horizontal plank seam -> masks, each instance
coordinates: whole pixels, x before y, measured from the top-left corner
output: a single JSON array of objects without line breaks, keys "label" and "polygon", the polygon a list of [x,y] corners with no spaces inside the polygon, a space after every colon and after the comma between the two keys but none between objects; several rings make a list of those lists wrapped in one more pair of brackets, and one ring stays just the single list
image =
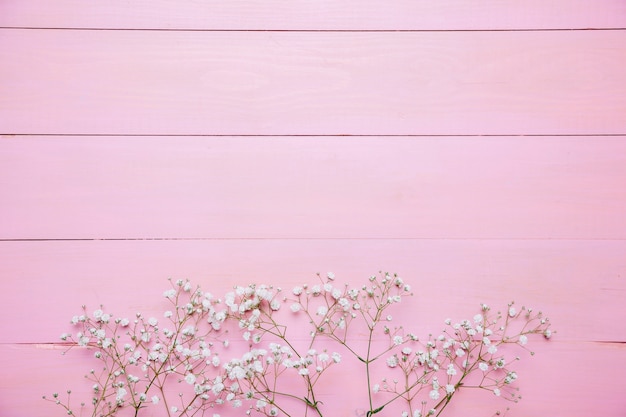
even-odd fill
[{"label": "horizontal plank seam", "polygon": [[0,26],[1,30],[41,30],[58,31],[62,30],[73,31],[137,31],[170,32],[270,32],[274,33],[279,32],[308,33],[400,33],[426,33],[449,32],[550,32],[573,31],[625,31],[626,27],[611,27],[605,28],[597,27],[575,28],[513,28],[507,29],[503,28],[481,29],[233,29],[219,28],[203,29],[181,28],[106,28],[84,27],[52,27],[18,26]]},{"label": "horizontal plank seam", "polygon": [[[77,346],[69,342],[40,341],[42,342],[0,342],[0,346],[30,347],[44,349],[68,349]],[[626,341],[615,340],[615,341],[590,340],[582,339],[572,339],[557,341],[559,340],[552,339],[549,343],[560,343],[564,344],[581,343],[620,346],[626,345]],[[364,337],[359,340],[366,340]]]},{"label": "horizontal plank seam", "polygon": [[85,242],[108,241],[248,241],[252,240],[259,241],[314,241],[333,240],[337,241],[360,240],[374,240],[378,241],[382,240],[411,241],[524,241],[615,241],[617,242],[626,241],[626,238],[566,238],[532,237],[509,238],[499,237],[482,237],[478,238],[464,237],[300,237],[193,237],[147,237],[143,238],[133,237],[125,238],[0,238],[0,243],[7,242]]},{"label": "horizontal plank seam", "polygon": [[626,136],[626,133],[595,133],[553,134],[536,133],[534,134],[513,134],[509,133],[497,134],[348,134],[344,133],[326,134],[176,134],[156,133],[152,134],[96,133],[0,133],[0,139],[11,139],[17,137],[30,137],[34,136],[45,137],[84,137],[88,136],[95,137],[134,137],[138,138],[151,137],[211,138],[212,137],[220,138],[227,137],[261,137],[265,138],[278,137],[282,138],[317,137],[350,137],[354,138],[363,137],[404,137],[411,138],[454,137],[476,138],[485,137],[621,137]]}]

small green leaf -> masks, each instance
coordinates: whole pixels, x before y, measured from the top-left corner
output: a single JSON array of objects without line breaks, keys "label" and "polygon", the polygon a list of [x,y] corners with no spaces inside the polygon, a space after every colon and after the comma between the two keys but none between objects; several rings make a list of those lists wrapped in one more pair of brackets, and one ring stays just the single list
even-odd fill
[{"label": "small green leaf", "polygon": [[375,414],[378,413],[383,410],[384,406],[382,406],[378,408],[373,410],[374,411],[367,411],[366,416],[366,417],[370,417]]}]

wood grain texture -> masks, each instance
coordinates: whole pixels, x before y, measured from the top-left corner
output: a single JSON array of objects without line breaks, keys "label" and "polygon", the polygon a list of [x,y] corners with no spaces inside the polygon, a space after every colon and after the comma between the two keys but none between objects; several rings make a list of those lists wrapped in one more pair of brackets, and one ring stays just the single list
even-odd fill
[{"label": "wood grain texture", "polygon": [[7,203],[0,205],[0,239],[228,238],[385,238],[626,239],[626,137],[503,137],[483,138],[313,137],[287,138],[81,137],[23,137],[0,140],[0,194]]},{"label": "wood grain texture", "polygon": [[333,33],[253,32],[42,31],[0,29],[0,123],[0,134],[19,134],[302,135],[349,135],[624,134],[626,130],[626,86],[624,82],[626,37],[622,31],[593,32],[578,31],[552,32]]},{"label": "wood grain texture", "polygon": [[170,288],[166,278],[189,279],[215,294],[225,293],[235,285],[258,283],[272,284],[287,289],[316,280],[315,273],[333,271],[341,281],[360,286],[372,275],[382,270],[398,274],[411,285],[416,295],[396,312],[399,316],[420,318],[411,323],[412,331],[424,336],[441,330],[446,317],[460,320],[473,317],[483,302],[503,310],[510,301],[544,311],[550,318],[561,342],[626,342],[626,324],[617,318],[623,317],[626,267],[626,241],[444,240],[336,240],[328,239],[306,240],[234,240],[180,241],[0,242],[0,277],[0,291],[7,295],[0,307],[3,324],[0,343],[58,343],[60,334],[71,330],[69,322],[72,316],[81,313],[80,307],[83,303],[93,311],[101,305],[119,317],[133,315],[138,311],[160,317],[168,305],[162,297],[163,291]]},{"label": "wood grain texture", "polygon": [[[412,283],[416,296],[393,316],[412,320],[415,333],[439,332],[444,318],[470,318],[481,301],[498,308],[511,300],[546,311],[558,332],[552,342],[533,345],[538,354],[518,367],[523,398],[506,416],[624,417],[626,402],[620,380],[626,365],[626,281],[626,4],[623,0],[344,0],[230,0],[217,2],[169,0],[0,0],[0,293],[0,417],[62,416],[64,411],[40,400],[41,395],[70,388],[79,396],[89,388],[82,377],[92,366],[90,351],[62,357],[58,340],[82,305],[100,306],[118,315],[161,313],[166,277],[191,279],[219,293],[238,283],[267,282],[286,288],[314,279],[314,273],[330,270],[353,284],[382,269],[397,272]],[[363,416],[344,375],[360,380],[360,369],[349,367],[323,389],[329,416]],[[447,416],[483,417],[507,406],[492,396],[463,396],[447,410]]]},{"label": "wood grain texture", "polygon": [[246,30],[386,30],[515,29],[576,29],[626,27],[626,5],[621,0],[596,0],[592,2],[584,0],[441,0],[433,1],[391,0],[383,2],[371,0],[320,1],[292,0],[235,0],[216,2],[202,1],[155,0],[113,1],[54,0],[0,1],[0,26],[80,28],[132,28]]}]

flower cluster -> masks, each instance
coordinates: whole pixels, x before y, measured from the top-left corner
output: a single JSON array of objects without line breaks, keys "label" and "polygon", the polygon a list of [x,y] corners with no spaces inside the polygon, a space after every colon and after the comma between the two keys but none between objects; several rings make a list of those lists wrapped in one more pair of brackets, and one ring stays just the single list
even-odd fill
[{"label": "flower cluster", "polygon": [[[164,415],[173,416],[257,414],[269,416],[315,415],[322,417],[324,409],[318,389],[330,369],[341,365],[343,358],[361,367],[367,384],[363,399],[369,417],[393,403],[403,404],[402,417],[439,416],[459,390],[481,388],[509,400],[517,401],[517,373],[512,367],[520,357],[509,358],[509,344],[526,350],[530,335],[552,336],[549,321],[539,312],[510,303],[504,313],[494,312],[485,304],[472,319],[455,322],[445,320],[446,326],[439,335],[422,340],[394,322],[391,312],[402,299],[411,295],[411,288],[399,276],[383,273],[371,277],[361,288],[337,284],[334,274],[329,273],[313,283],[300,285],[288,291],[265,285],[237,286],[222,297],[217,297],[188,281],[170,281],[171,287],[162,294],[170,305],[161,317],[147,317],[140,313],[131,318],[116,317],[99,309],[89,313],[84,306],[82,314],[73,317],[70,323],[78,329],[74,334],[64,334],[60,337],[72,346],[91,349],[100,365],[86,376],[91,385],[91,416],[133,415],[138,416],[146,409],[162,407]],[[67,400],[63,403],[56,392],[50,399],[73,415],[68,392]]]}]

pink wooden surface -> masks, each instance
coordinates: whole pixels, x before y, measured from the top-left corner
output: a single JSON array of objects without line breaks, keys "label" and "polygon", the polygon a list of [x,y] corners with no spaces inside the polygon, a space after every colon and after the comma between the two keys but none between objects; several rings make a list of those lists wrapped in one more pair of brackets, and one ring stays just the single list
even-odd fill
[{"label": "pink wooden surface", "polygon": [[44,0],[0,1],[0,26],[8,27],[116,28],[208,29],[269,30],[356,30],[503,29],[552,29],[623,28],[626,6],[622,0],[440,0],[435,1],[395,0],[380,1],[370,0],[314,0],[246,0],[212,1],[144,0],[122,1]]},{"label": "pink wooden surface", "polygon": [[0,30],[0,133],[8,134],[287,135],[381,135],[624,134],[626,130],[626,86],[624,82],[626,38],[622,31],[377,33],[349,32],[201,32]]},{"label": "pink wooden surface", "polygon": [[[496,305],[513,300],[545,310],[559,332],[551,343],[538,345],[536,358],[521,362],[522,401],[507,416],[624,417],[626,409],[620,378],[625,368],[626,214],[626,3],[620,0],[558,0],[300,1],[155,1],[0,0],[0,292],[0,417],[61,416],[63,411],[40,400],[41,395],[70,388],[85,393],[82,376],[92,364],[76,354],[61,358],[57,337],[82,304],[104,304],[114,312],[158,311],[167,276],[190,278],[216,290],[256,280],[290,287],[329,269],[355,283],[381,269],[398,272],[420,290],[414,303],[403,305],[405,317],[415,317],[420,332],[437,331],[446,316],[469,317],[481,301]],[[488,416],[506,406],[492,398],[464,397],[448,410],[447,416]],[[358,404],[343,399],[345,379],[327,388],[331,416],[355,415]]]},{"label": "pink wooden surface", "polygon": [[[495,307],[513,300],[547,312],[558,329],[557,342],[613,342],[626,340],[626,323],[612,321],[623,313],[623,304],[626,243],[622,241],[534,240],[451,240],[335,239],[219,240],[205,241],[88,241],[0,242],[0,253],[2,257],[0,291],[4,294],[25,294],[25,297],[7,297],[0,306],[5,331],[0,336],[0,343],[50,343],[59,341],[58,336],[69,329],[69,319],[80,312],[80,306],[85,303],[95,309],[101,304],[123,316],[140,311],[162,311],[162,292],[168,288],[167,278],[189,278],[215,293],[226,292],[236,284],[271,283],[286,288],[314,280],[321,264],[350,283],[359,283],[381,270],[399,273],[416,291],[415,301],[403,307],[408,314],[420,318],[417,331],[423,334],[439,331],[446,317],[468,318],[473,316],[482,301]],[[37,309],[24,299],[37,301]],[[546,350],[550,347],[539,344],[539,349]]]},{"label": "pink wooden surface", "polygon": [[[595,415],[599,410],[606,416],[622,416],[626,405],[626,399],[620,386],[609,381],[619,381],[626,366],[626,351],[624,346],[581,342],[571,343],[556,342],[548,348],[539,352],[520,369],[521,393],[523,397],[519,403],[512,405],[491,395],[478,395],[478,400],[468,401],[469,395],[449,406],[447,416],[490,416],[509,405],[511,409],[505,416],[512,417],[549,416],[567,417]],[[61,391],[69,385],[73,388],[73,398],[86,397],[86,384],[82,384],[86,360],[78,355],[61,356],[61,351],[38,345],[0,345],[0,364],[3,374],[12,377],[0,379],[0,414],[4,416],[64,416],[40,398],[40,390],[55,387]],[[334,416],[357,416],[362,406],[351,394],[345,383],[345,379],[337,378],[324,395],[328,403],[336,404]],[[586,378],[602,381],[599,383],[587,383]],[[45,385],[36,381],[54,381]],[[593,358],[586,361],[580,358]]]},{"label": "pink wooden surface", "polygon": [[497,137],[483,138],[331,137],[269,138],[105,137],[59,137],[26,137],[0,140],[0,192],[9,204],[0,205],[0,239],[223,238],[387,238],[626,239],[626,137]]}]

